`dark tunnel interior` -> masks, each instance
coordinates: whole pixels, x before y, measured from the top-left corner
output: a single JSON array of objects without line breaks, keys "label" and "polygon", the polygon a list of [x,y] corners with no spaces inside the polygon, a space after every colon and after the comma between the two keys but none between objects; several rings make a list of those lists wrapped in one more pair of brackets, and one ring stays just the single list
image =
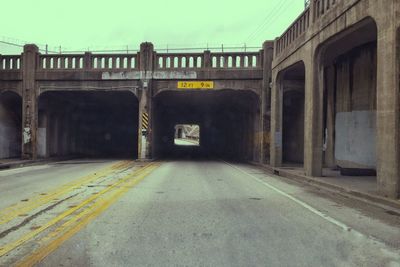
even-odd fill
[{"label": "dark tunnel interior", "polygon": [[5,91],[0,96],[0,158],[19,158],[21,154],[22,136],[22,99],[17,93],[9,91]]},{"label": "dark tunnel interior", "polygon": [[287,69],[283,76],[283,96],[282,119],[282,160],[284,164],[304,164],[304,133],[305,103],[305,68],[304,63],[300,62]]},{"label": "dark tunnel interior", "polygon": [[138,101],[136,97],[133,93],[126,91],[117,92],[97,91],[95,92],[53,91],[44,93],[39,98],[38,155],[42,157],[69,156],[67,155],[82,157],[99,158],[137,158],[138,128]]},{"label": "dark tunnel interior", "polygon": [[[153,155],[158,158],[217,158],[233,160],[252,160],[254,155],[254,144],[259,115],[259,103],[257,95],[250,91],[220,90],[222,91],[166,91],[158,94],[155,98],[153,113],[154,118],[153,131],[154,144],[153,147]],[[198,124],[201,130],[199,146],[178,146],[174,144],[174,140],[175,126],[178,124]]]}]

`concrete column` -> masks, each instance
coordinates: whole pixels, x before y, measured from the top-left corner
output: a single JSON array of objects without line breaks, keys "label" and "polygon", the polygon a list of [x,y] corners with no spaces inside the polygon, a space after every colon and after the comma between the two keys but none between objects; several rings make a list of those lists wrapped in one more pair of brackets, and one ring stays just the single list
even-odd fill
[{"label": "concrete column", "polygon": [[211,52],[209,50],[205,50],[207,51],[204,51],[204,59],[203,57],[204,62],[203,64],[204,68],[210,68],[212,67]]},{"label": "concrete column", "polygon": [[[145,159],[152,159],[152,137],[153,133],[152,128],[152,88],[151,83],[154,59],[154,49],[153,44],[149,43],[142,43],[140,49],[140,62],[139,67],[142,74],[141,80],[141,84],[139,100],[139,112],[138,135],[138,159],[144,160]],[[147,120],[147,125],[145,121],[145,120]]]},{"label": "concrete column", "polygon": [[377,54],[377,164],[378,186],[378,191],[384,196],[392,198],[399,198],[400,194],[400,109],[399,68],[399,34],[394,22],[395,15],[387,14],[385,21],[378,23]]},{"label": "concrete column", "polygon": [[261,94],[261,105],[260,112],[261,110],[260,121],[261,126],[260,141],[260,163],[269,163],[270,159],[270,151],[269,153],[270,145],[270,137],[271,101],[271,88],[270,88],[272,72],[272,62],[273,58],[274,42],[266,41],[263,45],[263,80]]},{"label": "concrete column", "polygon": [[336,167],[335,157],[335,153],[334,149],[335,143],[334,137],[335,129],[335,70],[334,66],[329,66],[326,70],[325,80],[326,88],[325,93],[327,98],[326,103],[326,128],[324,129],[325,141],[324,148],[325,146],[324,160],[325,158],[325,166],[331,168]]},{"label": "concrete column", "polygon": [[282,118],[283,96],[283,82],[282,75],[273,70],[272,79],[271,102],[271,117],[270,154],[270,165],[273,167],[280,167],[282,164]]},{"label": "concrete column", "polygon": [[305,67],[305,109],[304,154],[304,166],[305,174],[309,176],[322,176],[323,140],[323,131],[322,127],[323,117],[323,97],[324,75],[324,70],[323,66],[319,64],[319,59],[304,61]]},{"label": "concrete column", "polygon": [[36,76],[36,70],[38,63],[39,51],[37,45],[24,45],[24,51],[22,55],[23,61],[22,68],[23,90],[23,104],[22,127],[23,131],[22,142],[22,158],[29,159],[37,159],[37,122],[38,116],[37,112],[36,85],[35,74]]},{"label": "concrete column", "polygon": [[93,68],[92,55],[93,54],[89,52],[85,52],[84,57],[83,64],[85,65],[83,66],[85,70],[89,70]]},{"label": "concrete column", "polygon": [[49,120],[47,112],[41,112],[40,114],[39,112],[38,129],[38,134],[37,141],[38,149],[37,147],[38,153],[38,157],[47,158],[48,156],[48,145],[47,147],[48,141],[48,120]]}]

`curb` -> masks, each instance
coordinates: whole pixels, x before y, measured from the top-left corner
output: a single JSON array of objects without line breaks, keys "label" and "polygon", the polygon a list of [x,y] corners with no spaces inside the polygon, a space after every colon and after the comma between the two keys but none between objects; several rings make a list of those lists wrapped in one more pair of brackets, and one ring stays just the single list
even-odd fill
[{"label": "curb", "polygon": [[394,209],[400,213],[400,200],[395,200],[376,195],[371,194],[350,189],[323,181],[319,179],[311,177],[305,175],[295,174],[280,168],[276,168],[266,165],[252,162],[252,164],[262,168],[264,170],[274,175],[290,179],[298,182],[303,183],[329,191],[333,191],[343,196],[348,197],[359,200],[378,207],[386,209]]}]

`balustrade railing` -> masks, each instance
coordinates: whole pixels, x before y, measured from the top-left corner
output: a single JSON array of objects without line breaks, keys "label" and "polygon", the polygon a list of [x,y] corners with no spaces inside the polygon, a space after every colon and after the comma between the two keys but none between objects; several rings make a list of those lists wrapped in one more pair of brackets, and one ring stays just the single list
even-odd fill
[{"label": "balustrade railing", "polygon": [[211,67],[214,68],[254,68],[261,67],[260,53],[256,52],[249,52],[245,53],[238,52],[234,53],[211,53]]},{"label": "balustrade railing", "polygon": [[290,45],[307,31],[311,25],[313,23],[317,21],[340,1],[343,0],[311,0],[311,3],[305,10],[289,27],[276,41],[275,50],[276,55],[278,55],[288,48]]},{"label": "balustrade railing", "polygon": [[91,65],[93,69],[123,69],[127,70],[138,69],[138,58],[137,54],[132,54],[118,55],[110,54],[108,55],[102,54],[91,55]]},{"label": "balustrade railing", "polygon": [[159,54],[157,53],[155,57],[155,64],[156,69],[196,69],[204,67],[204,54],[202,53],[180,54],[178,53],[163,53]]},{"label": "balustrade railing", "polygon": [[[159,70],[186,69],[222,68],[226,69],[235,68],[247,69],[245,68],[258,68],[262,67],[261,59],[263,55],[259,52],[214,52],[206,51],[202,53],[154,53],[154,69]],[[96,54],[87,53],[83,54],[38,54],[38,70],[58,70],[139,70],[139,54]],[[17,69],[21,69],[22,61],[22,56],[0,56],[0,70]]]},{"label": "balustrade railing", "polygon": [[83,54],[79,55],[64,55],[60,54],[62,55],[40,55],[39,60],[39,68],[42,69],[83,69],[84,67],[84,56]]},{"label": "balustrade railing", "polygon": [[21,69],[22,63],[22,59],[20,55],[0,55],[0,70],[17,70]]}]

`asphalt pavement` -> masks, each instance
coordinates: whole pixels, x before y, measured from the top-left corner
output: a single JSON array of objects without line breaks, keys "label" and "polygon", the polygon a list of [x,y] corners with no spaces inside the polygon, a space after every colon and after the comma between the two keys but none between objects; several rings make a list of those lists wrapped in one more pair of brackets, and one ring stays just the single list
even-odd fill
[{"label": "asphalt pavement", "polygon": [[[38,266],[391,266],[400,266],[400,214],[392,213],[335,195],[322,192],[314,188],[268,175],[255,166],[221,161],[188,161],[190,160],[158,162],[149,167],[135,163],[99,162],[29,167],[22,172],[17,170],[0,173],[0,186],[2,210],[13,202],[18,202],[36,193],[55,190],[70,179],[75,179],[94,170],[104,174],[101,182],[94,182],[83,191],[71,191],[71,197],[80,194],[85,194],[76,203],[110,188],[115,188],[116,194],[107,198],[106,194],[98,199],[99,207],[94,204],[87,211],[96,215],[85,217],[76,214],[76,227],[65,228],[72,219],[68,219],[64,228],[58,224],[57,229],[46,228],[29,242],[0,257],[0,265],[19,263],[21,259],[28,258]],[[57,215],[67,209],[60,206],[56,209],[49,209],[47,218],[43,213],[29,221],[27,229],[15,229],[25,235],[53,220],[50,214]],[[7,247],[8,243],[13,241],[11,233],[1,239],[1,233],[7,230],[6,223],[0,230],[0,246]],[[121,164],[111,172],[105,170],[114,164]],[[120,184],[124,177],[130,177],[127,184]],[[77,209],[77,204],[67,204],[68,208]],[[79,190],[82,186],[75,186],[70,190]],[[47,237],[39,237],[45,233]]]}]

